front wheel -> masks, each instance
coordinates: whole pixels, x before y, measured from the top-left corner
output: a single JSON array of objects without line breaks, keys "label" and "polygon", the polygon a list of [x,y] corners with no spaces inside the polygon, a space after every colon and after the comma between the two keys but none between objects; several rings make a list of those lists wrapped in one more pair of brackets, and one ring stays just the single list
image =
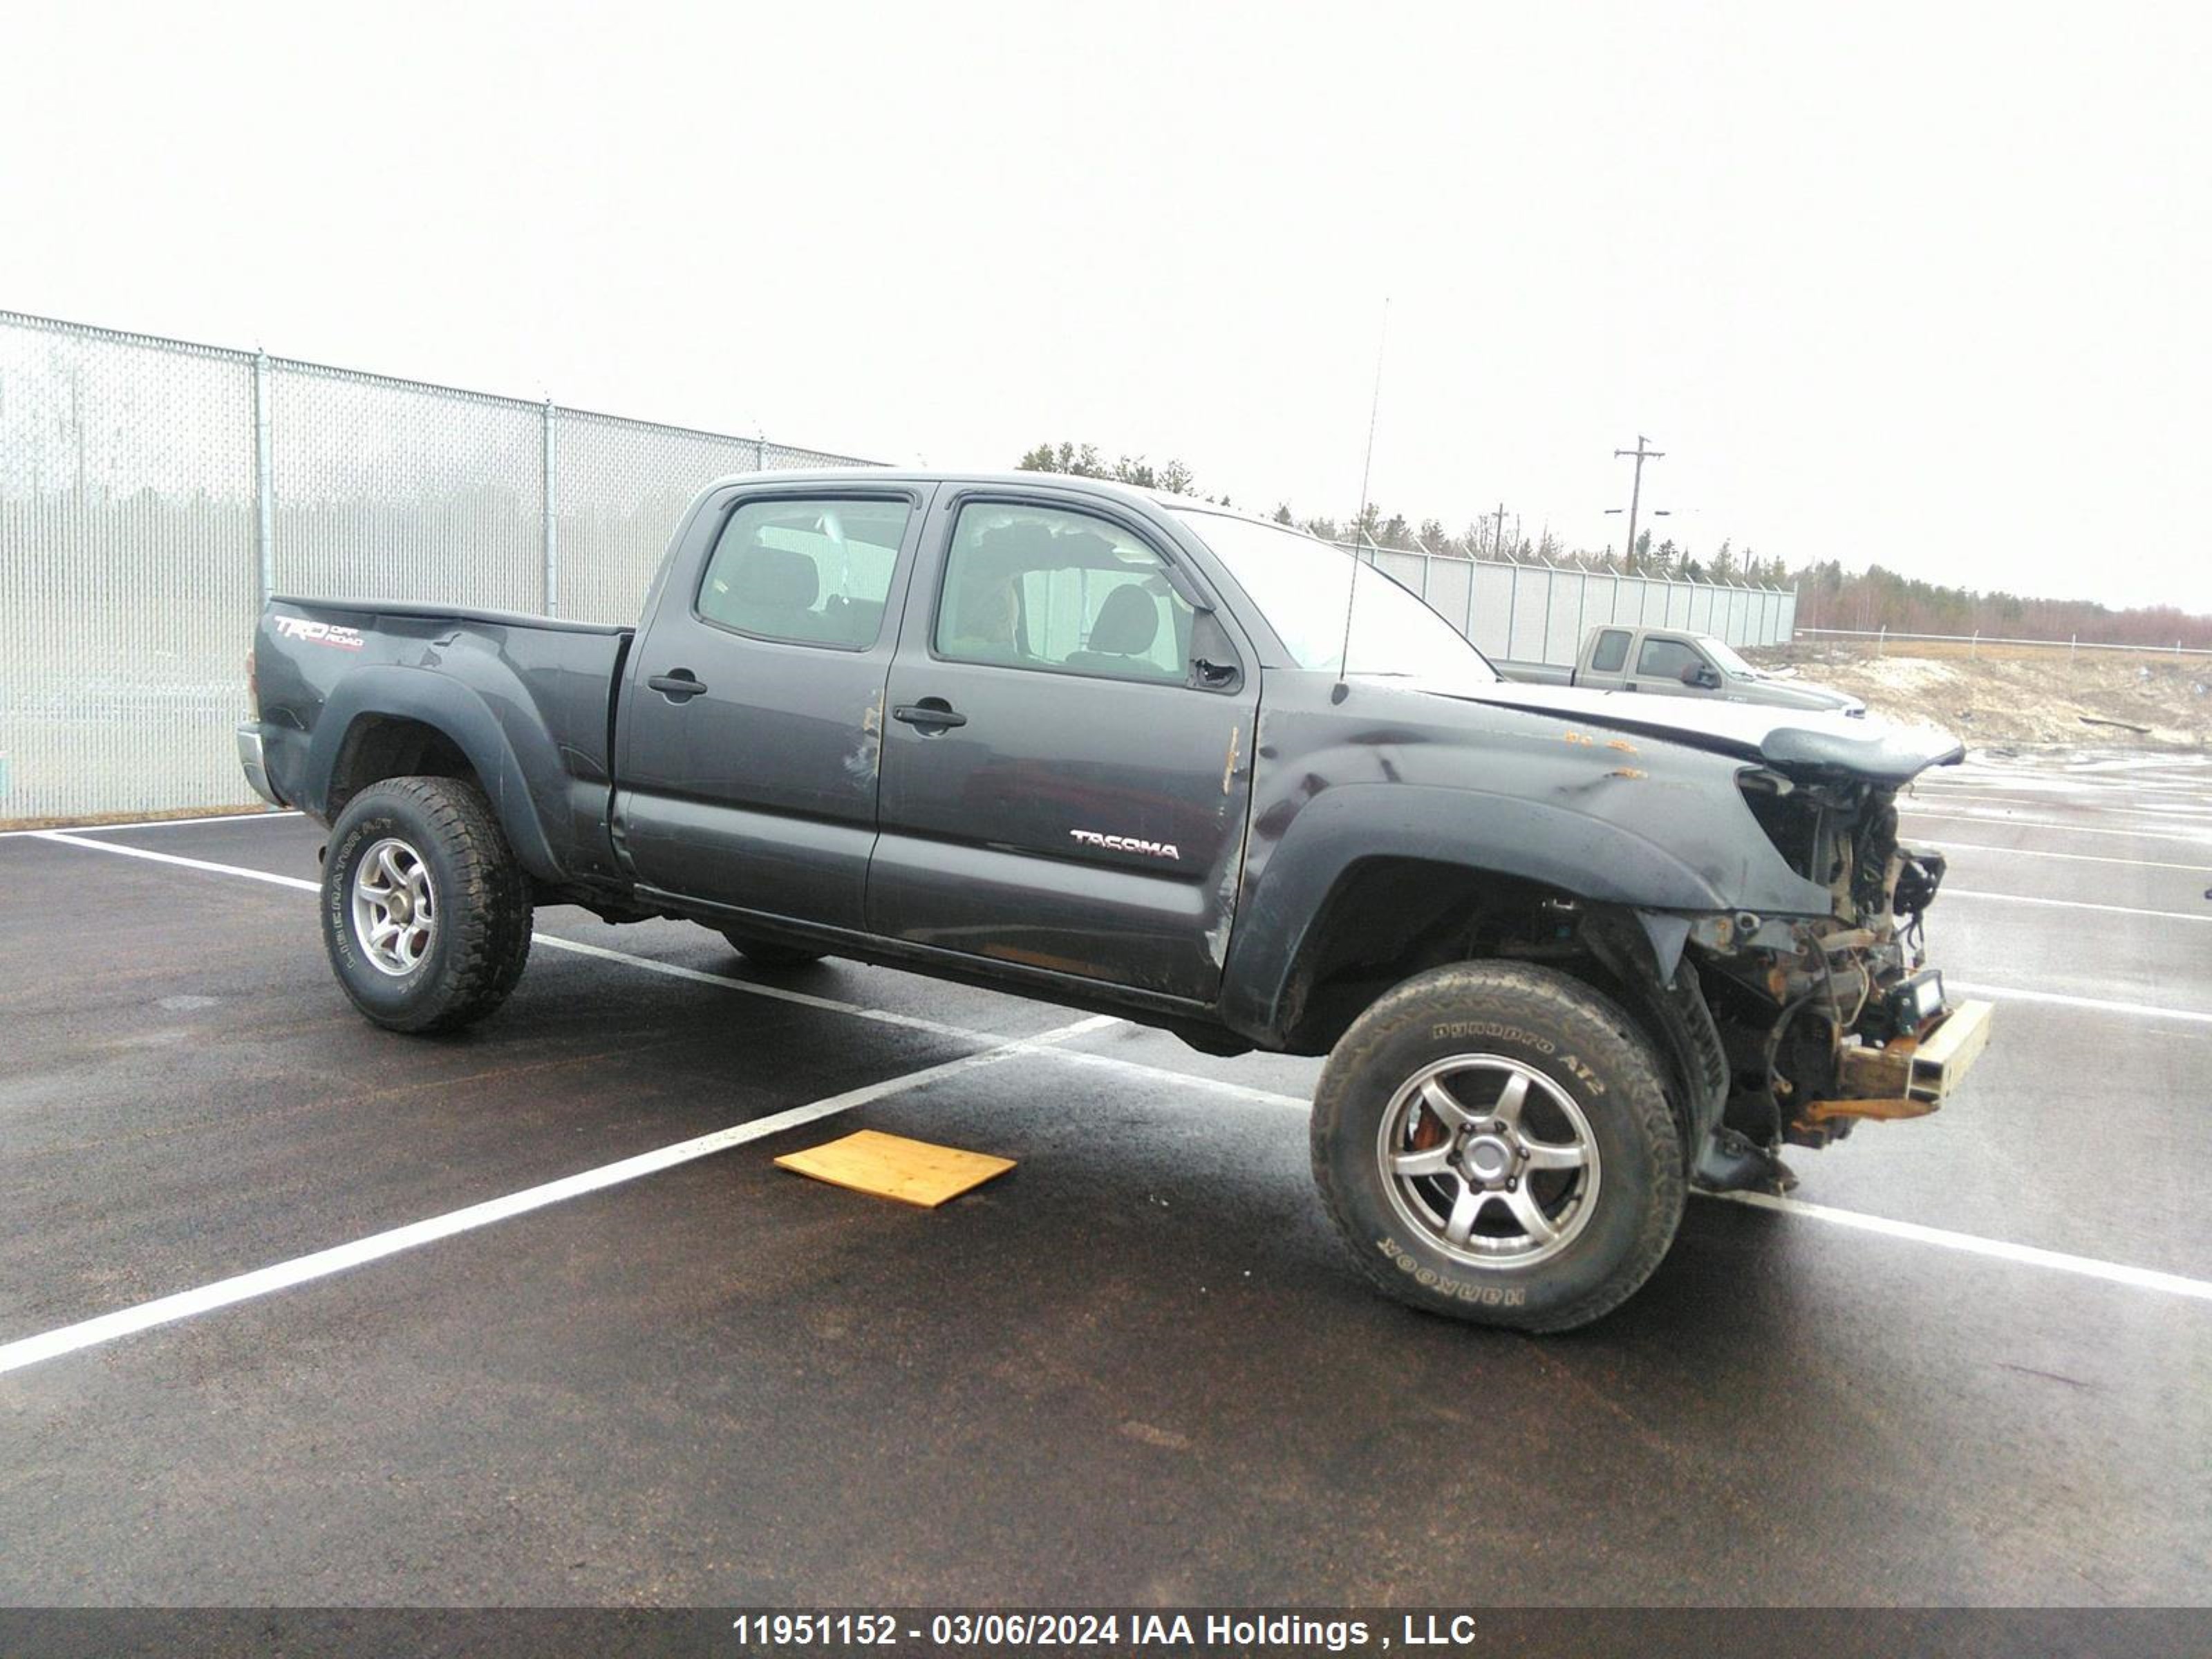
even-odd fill
[{"label": "front wheel", "polygon": [[449,1031],[484,1018],[506,1000],[522,973],[531,944],[532,906],[528,884],[484,796],[471,782],[451,777],[410,776],[386,780],[361,790],[334,823],[322,878],[322,921],[326,950],[341,986],[362,1014],[381,1026],[406,1032]]},{"label": "front wheel", "polygon": [[1316,1094],[1311,1133],[1314,1170],[1328,1212],[1369,1278],[1387,1293],[1417,1307],[1470,1321],[1544,1332],[1571,1328],[1607,1314],[1644,1284],[1671,1245],[1686,1198],[1681,1139],[1648,1047],[1617,1005],[1568,975],[1522,963],[1455,964],[1420,975],[1383,996],[1356,1022],[1331,1054]]}]

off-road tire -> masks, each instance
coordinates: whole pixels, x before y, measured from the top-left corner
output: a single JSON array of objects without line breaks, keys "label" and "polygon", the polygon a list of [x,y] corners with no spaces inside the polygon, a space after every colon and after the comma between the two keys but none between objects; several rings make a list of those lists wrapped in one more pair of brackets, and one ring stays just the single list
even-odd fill
[{"label": "off-road tire", "polygon": [[[409,776],[386,780],[364,788],[350,800],[334,824],[323,870],[321,904],[325,944],[338,982],[360,1012],[373,1023],[399,1032],[426,1033],[455,1030],[489,1015],[507,1000],[523,973],[531,945],[532,910],[529,885],[483,793],[467,779]],[[355,924],[355,873],[368,853],[387,840],[403,842],[418,856],[436,902],[437,925],[420,960],[410,970],[396,975],[375,966]]]},{"label": "off-road tire", "polygon": [[[1356,1021],[1334,1049],[1321,1078],[1310,1126],[1314,1174],[1328,1211],[1364,1273],[1382,1291],[1414,1307],[1467,1321],[1540,1332],[1558,1332],[1590,1322],[1614,1309],[1644,1284],[1670,1248],[1686,1200],[1681,1132],[1666,1099],[1650,1042],[1618,1005],[1571,976],[1529,964],[1498,962],[1449,965],[1419,975],[1382,996]],[[1430,1067],[1474,1052],[1500,1057],[1538,1074],[1562,1091],[1581,1114],[1595,1152],[1595,1191],[1580,1229],[1548,1260],[1470,1263],[1449,1250],[1445,1239],[1402,1212],[1383,1144],[1385,1118],[1402,1086]]]},{"label": "off-road tire", "polygon": [[716,930],[753,966],[766,970],[781,970],[805,966],[822,960],[825,952],[750,936],[731,930]]}]

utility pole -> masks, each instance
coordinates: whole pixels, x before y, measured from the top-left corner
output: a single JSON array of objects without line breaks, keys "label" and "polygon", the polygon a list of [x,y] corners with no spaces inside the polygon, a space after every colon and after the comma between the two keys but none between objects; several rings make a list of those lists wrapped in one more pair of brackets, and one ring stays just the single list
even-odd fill
[{"label": "utility pole", "polygon": [[1647,459],[1662,458],[1665,453],[1648,449],[1648,437],[1638,434],[1637,448],[1632,451],[1615,450],[1615,459],[1633,455],[1636,463],[1628,515],[1627,539],[1624,562],[1632,562],[1636,556],[1638,510],[1640,499],[1640,478],[1642,466]]},{"label": "utility pole", "polygon": [[1496,514],[1496,528],[1493,534],[1493,557],[1503,553],[1503,544],[1502,536],[1504,506],[1502,501],[1498,505]]}]

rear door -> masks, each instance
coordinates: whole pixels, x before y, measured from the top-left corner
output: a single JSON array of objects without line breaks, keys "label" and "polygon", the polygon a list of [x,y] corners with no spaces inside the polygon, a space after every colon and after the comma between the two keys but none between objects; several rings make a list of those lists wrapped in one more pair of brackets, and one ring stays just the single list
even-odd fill
[{"label": "rear door", "polygon": [[945,486],[935,505],[887,689],[879,837],[868,887],[870,930],[907,941],[1202,1001],[1217,996],[1244,840],[1257,684],[1256,658],[1224,612],[1204,653],[1212,664],[1224,632],[1242,659],[1198,684],[1191,641],[1205,587],[1159,525],[1097,498]]},{"label": "rear door", "polygon": [[1584,665],[1573,680],[1577,686],[1602,690],[1618,690],[1623,687],[1633,630],[1623,628],[1602,628],[1596,631],[1588,648]]},{"label": "rear door", "polygon": [[701,515],[631,653],[629,677],[619,704],[617,833],[641,883],[670,893],[746,910],[857,930],[864,926],[863,895],[875,827],[882,702],[899,615],[933,485],[909,483],[826,487],[820,483],[749,485]]}]

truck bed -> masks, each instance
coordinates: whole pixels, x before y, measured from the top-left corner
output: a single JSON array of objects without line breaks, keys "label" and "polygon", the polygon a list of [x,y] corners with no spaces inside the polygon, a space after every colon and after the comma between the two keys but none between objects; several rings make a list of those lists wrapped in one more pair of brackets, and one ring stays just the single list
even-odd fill
[{"label": "truck bed", "polygon": [[1492,659],[1492,665],[1504,679],[1522,683],[1568,686],[1574,683],[1575,669],[1527,661]]},{"label": "truck bed", "polygon": [[614,868],[608,832],[614,696],[635,629],[489,610],[380,599],[315,599],[282,596],[271,599],[257,640],[255,656],[266,780],[280,799],[327,823],[343,805],[364,744],[410,743],[417,728],[449,735],[495,799],[519,790],[536,810],[524,819],[541,827],[535,846],[519,839],[515,852],[532,873],[549,881],[587,878]]}]

